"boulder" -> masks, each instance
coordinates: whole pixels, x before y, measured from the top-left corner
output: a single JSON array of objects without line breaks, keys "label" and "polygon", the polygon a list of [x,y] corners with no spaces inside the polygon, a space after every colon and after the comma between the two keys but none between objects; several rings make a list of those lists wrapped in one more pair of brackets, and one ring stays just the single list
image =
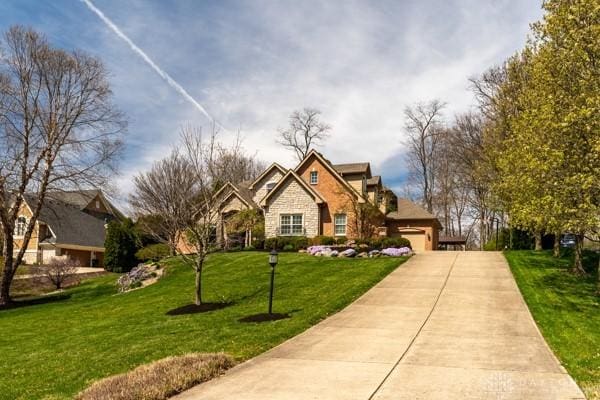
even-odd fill
[{"label": "boulder", "polygon": [[368,253],[366,252],[361,252],[355,257],[365,258],[369,257]]},{"label": "boulder", "polygon": [[350,248],[350,249],[345,250],[339,253],[340,256],[347,257],[355,257],[357,253],[355,249]]},{"label": "boulder", "polygon": [[297,251],[299,252],[297,253],[307,253],[307,250],[303,249],[301,249]]}]

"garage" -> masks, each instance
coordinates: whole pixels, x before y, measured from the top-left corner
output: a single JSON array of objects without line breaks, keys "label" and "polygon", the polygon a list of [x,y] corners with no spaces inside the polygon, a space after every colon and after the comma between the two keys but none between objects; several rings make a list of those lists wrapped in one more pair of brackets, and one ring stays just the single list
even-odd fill
[{"label": "garage", "polygon": [[389,237],[403,237],[409,240],[412,248],[415,252],[419,252],[437,250],[439,233],[441,229],[441,225],[436,217],[419,206],[408,200],[400,198],[398,201],[397,210],[391,212],[386,215],[386,232]]},{"label": "garage", "polygon": [[411,244],[411,248],[416,252],[422,252],[426,250],[426,236],[425,232],[403,233],[405,232],[401,233],[401,237],[405,238],[409,240]]}]

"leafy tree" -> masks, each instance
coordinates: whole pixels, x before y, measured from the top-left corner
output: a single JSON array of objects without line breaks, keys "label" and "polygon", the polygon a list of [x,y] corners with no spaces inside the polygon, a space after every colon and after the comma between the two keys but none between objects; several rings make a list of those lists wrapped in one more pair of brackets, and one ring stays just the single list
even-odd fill
[{"label": "leafy tree", "polygon": [[264,217],[261,212],[255,209],[249,209],[245,210],[241,210],[231,217],[227,222],[227,227],[236,232],[243,232],[245,235],[245,247],[252,245],[253,236],[253,232],[258,231],[264,231]]},{"label": "leafy tree", "polygon": [[498,161],[500,176],[499,190],[508,206],[512,221],[521,227],[558,234],[562,231],[571,231],[577,236],[573,272],[584,274],[582,256],[583,234],[598,227],[600,211],[600,90],[600,8],[594,0],[549,0],[544,3],[546,14],[544,19],[533,26],[534,37],[522,54],[517,74],[508,77],[504,89],[516,83],[520,90],[513,98],[516,112],[507,119],[509,135],[503,138]]},{"label": "leafy tree", "polygon": [[104,266],[106,270],[114,272],[128,272],[135,266],[137,261],[136,256],[138,240],[136,233],[134,224],[129,218],[121,222],[116,220],[109,222],[105,242]]}]

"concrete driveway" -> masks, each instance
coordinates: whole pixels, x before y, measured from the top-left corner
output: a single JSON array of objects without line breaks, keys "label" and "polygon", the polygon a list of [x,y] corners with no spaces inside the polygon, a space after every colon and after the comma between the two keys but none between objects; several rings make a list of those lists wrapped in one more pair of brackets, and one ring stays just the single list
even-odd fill
[{"label": "concrete driveway", "polygon": [[175,397],[179,400],[204,399],[284,400],[291,399],[389,400],[408,399],[585,399],[584,395],[551,352],[539,332],[523,300],[502,254],[494,252],[429,252],[419,254],[392,273],[350,306],[301,334],[266,353],[235,368],[222,377],[194,388]]}]

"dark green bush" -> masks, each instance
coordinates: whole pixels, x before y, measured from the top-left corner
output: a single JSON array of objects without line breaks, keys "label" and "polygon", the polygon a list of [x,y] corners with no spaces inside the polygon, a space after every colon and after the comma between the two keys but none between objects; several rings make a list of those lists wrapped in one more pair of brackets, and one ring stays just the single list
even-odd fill
[{"label": "dark green bush", "polygon": [[311,239],[311,244],[314,245],[332,245],[336,243],[335,238],[334,238],[330,236],[318,235],[320,236],[316,236]]},{"label": "dark green bush", "polygon": [[335,237],[335,241],[337,245],[344,245],[349,240],[345,237],[347,236],[337,236],[339,237]]},{"label": "dark green bush", "polygon": [[160,243],[162,244],[152,244],[144,247],[138,250],[135,254],[136,258],[141,261],[158,261],[170,255],[170,250],[168,245]]},{"label": "dark green bush", "polygon": [[274,249],[284,251],[296,251],[301,249],[305,249],[309,244],[309,239],[303,236],[281,236],[279,237],[269,238],[265,240],[264,245],[264,250],[269,250]]},{"label": "dark green bush", "polygon": [[115,220],[111,221],[108,225],[105,241],[105,248],[104,267],[107,271],[118,272],[128,272],[137,264],[136,253],[138,249],[137,245],[138,241],[133,222],[129,219],[126,219],[122,222]]},{"label": "dark green bush", "polygon": [[396,248],[407,247],[411,248],[411,244],[409,240],[405,238],[401,237],[386,237],[381,240],[381,244],[382,248],[388,248],[392,247]]}]

